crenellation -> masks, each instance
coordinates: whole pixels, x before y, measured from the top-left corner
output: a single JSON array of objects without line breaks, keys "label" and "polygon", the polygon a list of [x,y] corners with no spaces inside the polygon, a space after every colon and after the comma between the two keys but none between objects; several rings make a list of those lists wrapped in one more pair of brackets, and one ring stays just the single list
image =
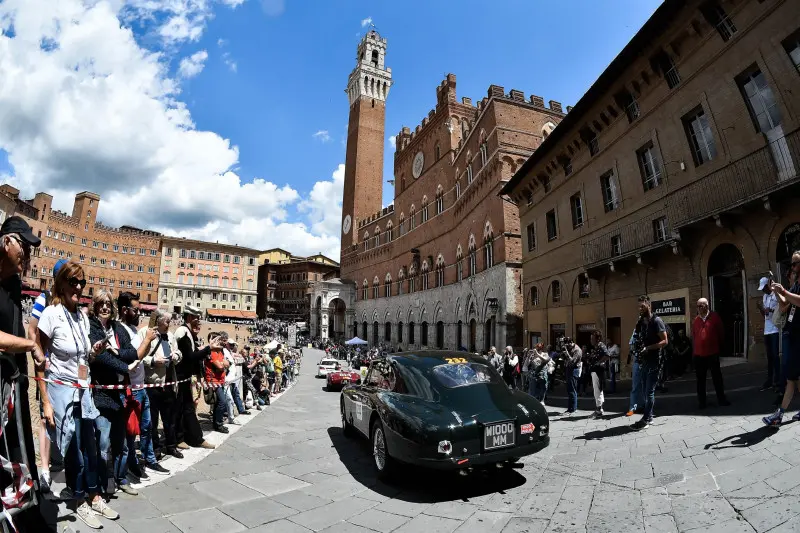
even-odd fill
[{"label": "crenellation", "polygon": [[574,106],[566,106],[566,112],[569,113],[572,111],[573,107]]},{"label": "crenellation", "polygon": [[469,97],[465,97],[462,97],[462,104],[470,106],[472,106],[472,99]]},{"label": "crenellation", "polygon": [[534,107],[541,108],[545,108],[544,101],[543,97],[535,95],[531,95],[530,98],[530,102]]},{"label": "crenellation", "polygon": [[525,101],[525,97],[524,92],[514,89],[512,89],[509,94],[510,98],[513,100],[523,102]]},{"label": "crenellation", "polygon": [[501,97],[501,98],[505,96],[504,87],[492,84],[488,89],[487,94],[489,98],[494,97]]},{"label": "crenellation", "polygon": [[562,104],[559,102],[550,99],[549,104],[549,108],[553,111],[560,113],[562,113]]}]

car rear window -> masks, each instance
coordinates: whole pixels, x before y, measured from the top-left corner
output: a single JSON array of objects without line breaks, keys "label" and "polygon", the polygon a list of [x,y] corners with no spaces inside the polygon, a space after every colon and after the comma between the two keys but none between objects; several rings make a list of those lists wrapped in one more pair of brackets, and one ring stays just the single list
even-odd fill
[{"label": "car rear window", "polygon": [[323,360],[320,364],[320,365],[325,366],[335,366],[338,362],[339,361],[333,360]]},{"label": "car rear window", "polygon": [[440,365],[433,368],[432,373],[436,380],[443,386],[447,388],[454,388],[483,383],[496,384],[502,384],[498,374],[490,371],[489,367],[483,364],[471,362],[464,363],[453,363]]}]

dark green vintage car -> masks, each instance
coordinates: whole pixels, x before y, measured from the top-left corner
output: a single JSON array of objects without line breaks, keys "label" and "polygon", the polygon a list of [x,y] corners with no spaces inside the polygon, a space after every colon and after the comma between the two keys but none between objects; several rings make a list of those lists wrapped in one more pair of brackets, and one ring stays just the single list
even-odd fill
[{"label": "dark green vintage car", "polygon": [[464,475],[479,467],[500,467],[541,450],[549,444],[549,419],[541,403],[528,394],[508,388],[498,373],[481,357],[461,352],[425,351],[393,354],[372,362],[367,377],[361,385],[347,387],[342,391],[340,408],[343,430],[347,436],[358,432],[371,439],[375,468],[381,477],[389,475],[397,462],[414,464],[439,469],[460,470]]}]

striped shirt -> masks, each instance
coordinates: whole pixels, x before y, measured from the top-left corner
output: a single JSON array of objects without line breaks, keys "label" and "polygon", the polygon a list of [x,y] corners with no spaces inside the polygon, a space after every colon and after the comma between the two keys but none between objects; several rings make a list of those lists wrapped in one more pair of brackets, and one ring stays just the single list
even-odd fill
[{"label": "striped shirt", "polygon": [[46,295],[43,291],[36,299],[33,305],[31,313],[31,318],[38,320],[41,318],[41,314],[47,306],[47,300]]}]

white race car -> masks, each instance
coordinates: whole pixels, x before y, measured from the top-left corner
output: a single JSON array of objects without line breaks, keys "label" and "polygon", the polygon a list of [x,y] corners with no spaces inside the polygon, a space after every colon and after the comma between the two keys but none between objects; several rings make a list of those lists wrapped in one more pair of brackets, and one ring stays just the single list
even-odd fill
[{"label": "white race car", "polygon": [[318,370],[317,377],[326,377],[329,372],[333,372],[341,368],[341,365],[339,361],[335,359],[324,359],[319,362],[318,366]]}]

